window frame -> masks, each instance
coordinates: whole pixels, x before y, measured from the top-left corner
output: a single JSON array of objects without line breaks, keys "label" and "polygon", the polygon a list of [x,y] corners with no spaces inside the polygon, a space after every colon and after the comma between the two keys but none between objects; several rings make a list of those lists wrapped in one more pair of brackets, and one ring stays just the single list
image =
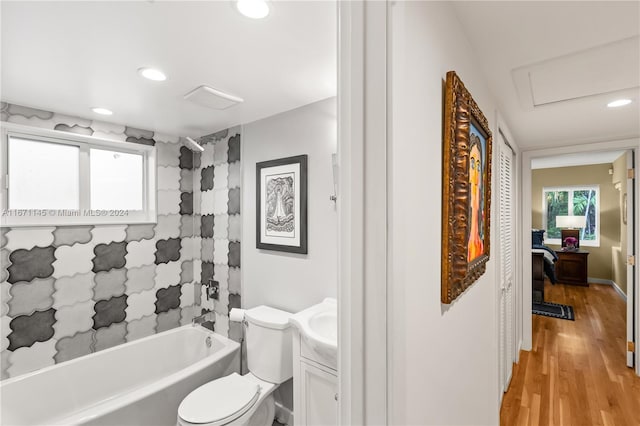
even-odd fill
[{"label": "window frame", "polygon": [[600,185],[596,184],[591,185],[572,185],[545,187],[542,188],[542,224],[546,234],[544,240],[545,244],[554,245],[561,245],[561,239],[547,237],[548,233],[547,212],[546,193],[551,192],[559,192],[563,191],[568,192],[568,215],[573,215],[573,193],[576,191],[595,191],[596,196],[595,211],[595,227],[596,231],[594,240],[586,240],[580,239],[580,246],[596,247],[600,247],[601,230],[600,229],[600,205],[601,201],[600,194]]},{"label": "window frame", "polygon": [[[0,168],[0,210],[0,225],[10,227],[66,226],[83,225],[132,224],[157,223],[157,198],[156,191],[157,185],[156,152],[155,146],[134,143],[48,129],[38,128],[0,121],[1,132],[0,151],[1,155]],[[69,209],[61,212],[57,209],[15,209],[9,214],[9,137],[18,137],[38,142],[77,146],[79,150],[79,209],[77,215],[73,215]],[[90,211],[91,184],[90,179],[90,149],[110,150],[124,153],[142,155],[143,161],[143,210],[130,211],[119,209]]]}]

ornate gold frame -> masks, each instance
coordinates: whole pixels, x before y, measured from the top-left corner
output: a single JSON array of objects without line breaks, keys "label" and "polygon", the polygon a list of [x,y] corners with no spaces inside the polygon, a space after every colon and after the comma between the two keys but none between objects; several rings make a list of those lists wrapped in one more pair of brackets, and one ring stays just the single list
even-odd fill
[{"label": "ornate gold frame", "polygon": [[[441,302],[449,305],[485,272],[490,250],[491,161],[492,153],[492,135],[486,118],[460,79],[454,71],[448,71],[445,86],[443,140],[443,187],[442,210],[442,247]],[[471,122],[485,138],[486,146],[482,178],[484,194],[484,205],[483,210],[484,218],[483,251],[481,255],[468,262],[469,206],[470,202],[469,181],[470,127]]]}]

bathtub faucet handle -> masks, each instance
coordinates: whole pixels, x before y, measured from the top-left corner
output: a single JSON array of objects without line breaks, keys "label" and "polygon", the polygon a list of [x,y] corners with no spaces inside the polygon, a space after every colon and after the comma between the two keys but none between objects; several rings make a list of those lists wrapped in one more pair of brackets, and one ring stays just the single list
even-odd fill
[{"label": "bathtub faucet handle", "polygon": [[207,300],[211,299],[218,300],[219,300],[219,282],[216,281],[212,279],[210,279],[207,285],[206,294]]}]

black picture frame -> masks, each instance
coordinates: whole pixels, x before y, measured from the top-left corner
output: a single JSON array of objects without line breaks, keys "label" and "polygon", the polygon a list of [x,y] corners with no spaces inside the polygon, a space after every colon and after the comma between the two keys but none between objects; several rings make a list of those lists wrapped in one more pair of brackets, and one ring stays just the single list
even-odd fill
[{"label": "black picture frame", "polygon": [[307,155],[299,155],[256,163],[256,248],[261,249],[303,254],[308,254],[307,223]]}]

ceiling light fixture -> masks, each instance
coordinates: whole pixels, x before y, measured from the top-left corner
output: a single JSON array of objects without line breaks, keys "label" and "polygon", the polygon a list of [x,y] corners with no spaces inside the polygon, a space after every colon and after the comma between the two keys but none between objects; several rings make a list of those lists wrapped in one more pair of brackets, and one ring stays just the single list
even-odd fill
[{"label": "ceiling light fixture", "polygon": [[163,72],[157,69],[144,67],[138,69],[138,73],[143,77],[150,80],[155,81],[164,81],[168,78],[167,77]]},{"label": "ceiling light fixture", "polygon": [[269,4],[264,0],[236,0],[235,4],[238,11],[245,16],[254,19],[260,19],[264,18],[268,15],[270,11]]},{"label": "ceiling light fixture", "polygon": [[105,108],[99,107],[95,107],[91,109],[94,113],[102,115],[113,115],[113,112],[110,110]]},{"label": "ceiling light fixture", "polygon": [[611,108],[624,106],[629,104],[633,101],[629,99],[618,99],[607,104],[608,107]]}]

